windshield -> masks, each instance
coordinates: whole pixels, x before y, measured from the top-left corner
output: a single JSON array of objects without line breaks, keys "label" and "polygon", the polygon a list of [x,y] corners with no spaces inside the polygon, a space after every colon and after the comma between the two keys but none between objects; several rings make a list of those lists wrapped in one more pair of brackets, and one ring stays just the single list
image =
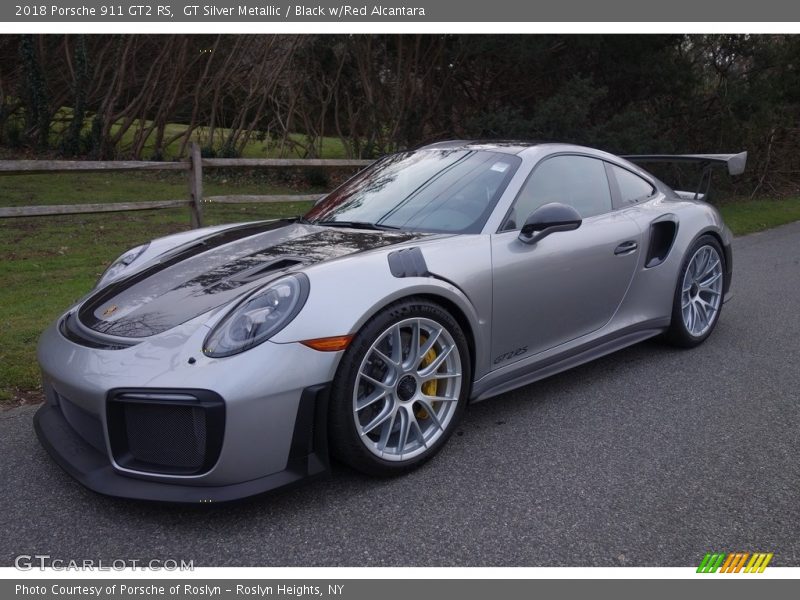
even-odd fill
[{"label": "windshield", "polygon": [[344,226],[349,223],[354,226],[451,233],[476,233],[480,231],[521,160],[516,156],[493,152],[458,149],[428,149],[390,155],[364,170],[322,199],[304,217],[315,224]]}]

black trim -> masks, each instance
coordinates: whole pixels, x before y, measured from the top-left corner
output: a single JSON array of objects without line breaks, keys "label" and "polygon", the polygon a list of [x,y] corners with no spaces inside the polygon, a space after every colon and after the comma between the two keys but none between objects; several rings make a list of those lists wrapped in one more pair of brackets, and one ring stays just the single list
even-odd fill
[{"label": "black trim", "polygon": [[295,421],[287,468],[303,477],[317,475],[328,471],[330,466],[328,450],[327,427],[327,419],[329,395],[329,387],[327,383],[305,388],[302,392]]},{"label": "black trim", "polygon": [[119,341],[111,343],[97,336],[92,335],[88,332],[79,329],[74,313],[68,313],[59,323],[59,332],[68,340],[76,344],[96,349],[111,350],[118,350],[128,348],[137,344],[139,342],[131,343],[124,343]]},{"label": "black trim", "polygon": [[723,301],[730,299],[729,293],[731,287],[733,271],[733,257],[732,244],[722,244],[725,262],[726,275],[724,279],[723,292]]},{"label": "black trim", "polygon": [[397,278],[414,277],[426,277],[430,275],[424,256],[420,248],[414,247],[412,248],[406,248],[391,252],[387,258],[392,275]]},{"label": "black trim", "polygon": [[293,221],[285,219],[278,221],[243,225],[217,232],[178,248],[162,257],[159,261],[147,268],[113,282],[102,288],[85,302],[79,309],[78,318],[85,326],[94,329],[103,321],[93,314],[100,307],[126,289],[139,282],[173,265],[199,254],[226,244],[254,235],[283,227]]},{"label": "black trim", "polygon": [[[209,390],[195,389],[118,388],[108,392],[106,416],[109,440],[113,457],[119,466],[136,471],[172,475],[198,475],[208,472],[217,462],[222,446],[225,427],[225,403],[221,396]],[[138,460],[130,453],[125,413],[125,404],[176,405],[203,409],[206,442],[202,466],[195,469],[157,465]]]},{"label": "black trim", "polygon": [[576,228],[580,226],[582,219],[574,220],[553,221],[544,223],[526,223],[520,231],[525,235],[530,235],[535,232],[545,230],[551,228],[561,228],[565,227]]},{"label": "black trim", "polygon": [[99,452],[79,436],[67,423],[58,407],[48,404],[39,408],[34,417],[34,428],[41,443],[57,464],[84,486],[101,494],[132,499],[174,503],[201,504],[233,501],[293,485],[328,474],[329,470],[327,442],[327,414],[329,383],[306,388],[302,393],[293,435],[300,438],[296,443],[293,438],[288,464],[284,470],[251,481],[219,486],[166,483],[159,480],[129,477],[114,470],[106,454]]}]

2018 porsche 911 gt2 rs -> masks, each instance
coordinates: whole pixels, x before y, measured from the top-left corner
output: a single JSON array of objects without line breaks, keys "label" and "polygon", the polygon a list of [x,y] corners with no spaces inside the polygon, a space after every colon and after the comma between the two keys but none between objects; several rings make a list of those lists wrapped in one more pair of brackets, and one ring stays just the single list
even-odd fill
[{"label": "2018 porsche 911 gt2 rs", "polygon": [[433,456],[449,438],[468,402],[486,399],[659,334],[684,348],[698,345],[712,333],[729,293],[732,269],[731,232],[700,193],[675,192],[636,164],[660,160],[726,165],[732,175],[743,171],[747,154],[620,157],[589,148],[562,144],[454,142],[436,144],[384,157],[317,202],[305,216],[296,219],[210,227],[161,238],[128,251],[109,267],[95,288],[43,333],[38,350],[47,400],[34,419],[39,439],[58,463],[88,488],[115,496],[177,502],[223,501],[252,495],[327,472],[329,453],[366,474],[384,475],[407,471]]}]

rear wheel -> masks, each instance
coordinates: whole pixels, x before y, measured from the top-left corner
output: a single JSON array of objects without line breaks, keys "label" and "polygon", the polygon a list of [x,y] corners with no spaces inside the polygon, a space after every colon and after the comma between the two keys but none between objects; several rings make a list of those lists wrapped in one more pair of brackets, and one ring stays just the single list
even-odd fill
[{"label": "rear wheel", "polygon": [[368,322],[354,338],[343,358],[334,381],[331,399],[330,429],[332,450],[336,457],[362,472],[384,476],[407,471],[432,457],[451,435],[466,404],[471,374],[467,341],[456,320],[440,306],[423,299],[409,299],[390,306]]},{"label": "rear wheel", "polygon": [[717,323],[721,312],[725,277],[725,267],[722,249],[716,238],[707,235],[698,239],[687,252],[675,292],[671,323],[666,337],[669,342],[680,347],[693,347],[701,343],[710,335]]}]

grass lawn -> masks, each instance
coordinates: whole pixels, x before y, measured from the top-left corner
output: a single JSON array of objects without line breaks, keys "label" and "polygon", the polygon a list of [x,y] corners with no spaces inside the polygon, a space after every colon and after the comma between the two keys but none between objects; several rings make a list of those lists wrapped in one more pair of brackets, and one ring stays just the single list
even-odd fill
[{"label": "grass lawn", "polygon": [[[188,208],[169,210],[30,218],[0,219],[0,305],[3,309],[0,321],[3,342],[0,348],[0,405],[9,406],[38,399],[39,374],[35,359],[36,342],[43,329],[66,308],[90,290],[106,266],[124,250],[150,239],[190,228]],[[99,173],[58,175],[0,177],[0,206],[56,203],[176,199],[186,197],[186,182],[181,175],[172,173],[156,174]],[[779,200],[729,201],[720,206],[725,219],[737,236],[800,219],[800,198]],[[204,205],[206,225],[300,215],[308,209],[309,203],[282,203],[278,204]],[[205,182],[206,195],[291,193],[295,190],[247,181],[210,180]]]},{"label": "grass lawn", "polygon": [[[0,219],[0,305],[4,309],[0,318],[3,342],[0,348],[0,405],[14,405],[26,398],[38,399],[38,368],[35,361],[35,344],[43,328],[62,311],[90,290],[108,264],[128,248],[153,238],[189,229],[189,209],[164,210],[102,214]],[[88,173],[80,174],[0,177],[0,202],[1,206],[143,200],[178,199],[186,197],[186,179],[179,174],[123,173]],[[311,205],[307,202],[292,203],[225,205],[205,204],[204,221],[206,225],[292,216],[304,213]],[[205,181],[206,195],[296,193],[293,189],[248,182],[241,182]]]},{"label": "grass lawn", "polygon": [[[290,134],[285,145],[281,147],[278,141],[258,140],[258,135],[253,133],[242,150],[241,158],[305,158],[305,149],[308,139],[302,134]],[[226,128],[216,128],[213,141],[209,137],[210,130],[206,127],[198,127],[192,132],[191,139],[204,147],[212,147],[218,151],[231,131]],[[348,158],[347,149],[340,138],[327,136],[321,139],[321,147],[317,147],[321,158]],[[71,107],[62,107],[55,115],[55,121],[51,129],[51,147],[57,148],[63,132],[69,127],[73,112]],[[152,121],[146,120],[135,122],[123,135],[117,147],[122,157],[129,153],[134,140],[134,135],[139,126],[148,127],[152,125]],[[179,158],[182,140],[178,140],[171,143],[163,149],[163,157],[168,160]],[[178,123],[168,123],[165,128],[165,140],[177,135],[185,133],[187,125]],[[143,147],[143,159],[150,159],[153,154],[154,129],[148,136]],[[84,121],[82,129],[83,134],[89,134],[92,126],[92,117],[88,116]],[[111,134],[116,135],[119,130],[119,124],[114,124],[111,128]],[[16,125],[21,126],[19,119]]]},{"label": "grass lawn", "polygon": [[[187,174],[180,172],[129,172],[74,173],[0,176],[0,206],[19,206],[57,204],[71,204],[157,200],[179,200],[188,198]],[[204,196],[240,194],[283,194],[325,192],[323,188],[297,190],[287,185],[277,185],[233,172],[228,179],[218,171],[213,176],[204,178]]]},{"label": "grass lawn", "polygon": [[800,220],[800,198],[786,198],[784,199],[766,199],[744,200],[725,202],[720,205],[720,210],[726,223],[736,235],[744,235],[771,228],[794,221]]}]

